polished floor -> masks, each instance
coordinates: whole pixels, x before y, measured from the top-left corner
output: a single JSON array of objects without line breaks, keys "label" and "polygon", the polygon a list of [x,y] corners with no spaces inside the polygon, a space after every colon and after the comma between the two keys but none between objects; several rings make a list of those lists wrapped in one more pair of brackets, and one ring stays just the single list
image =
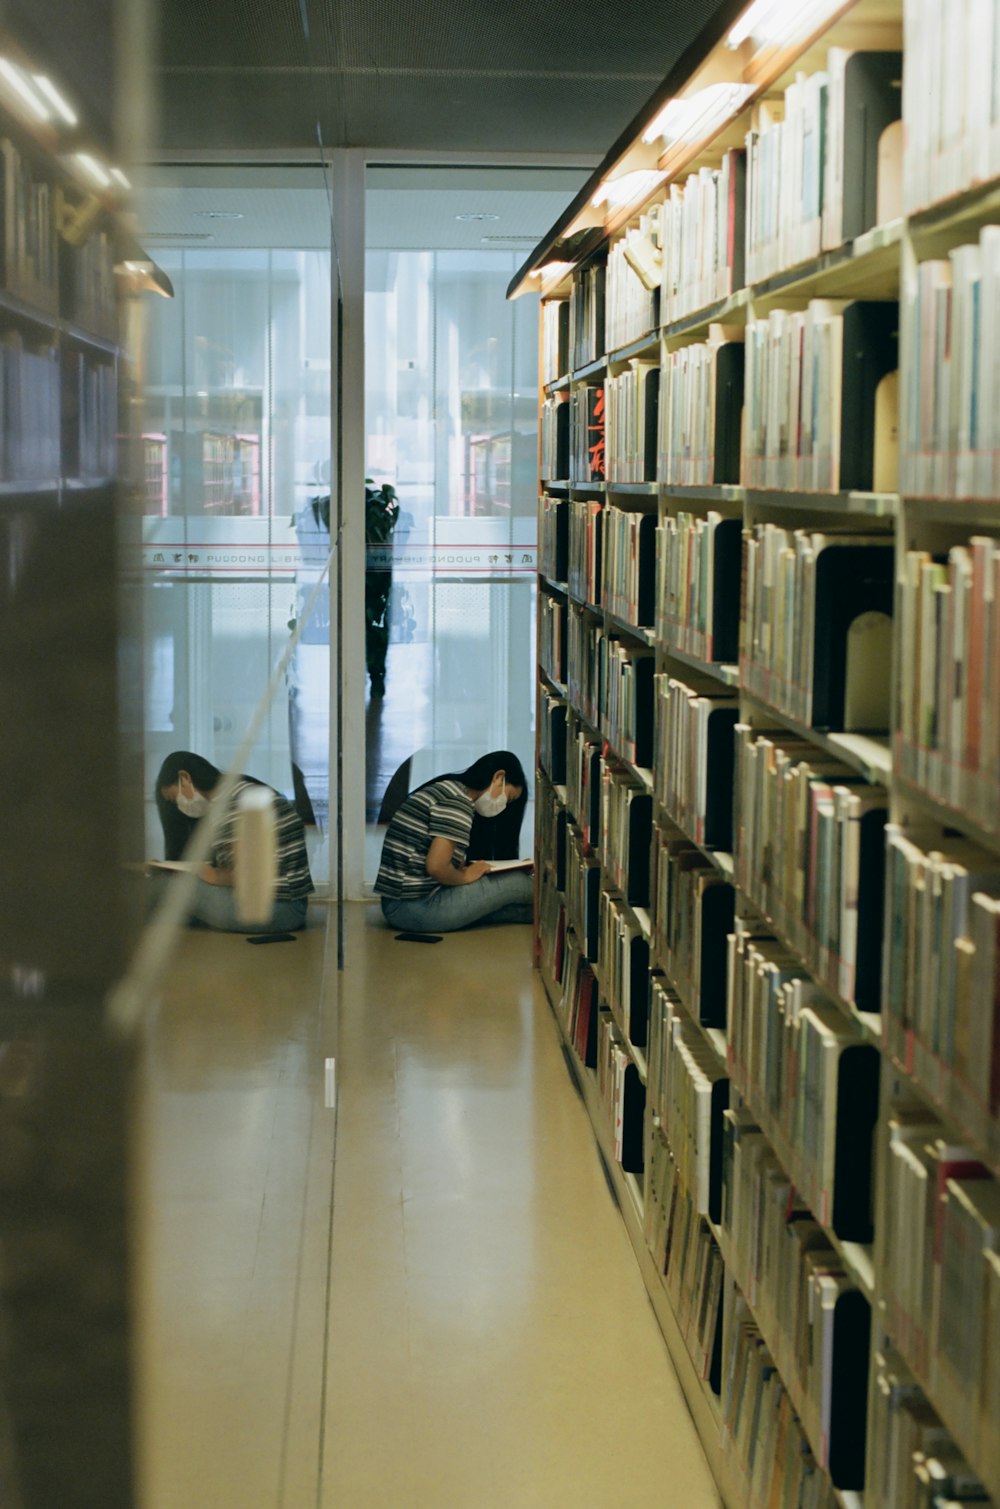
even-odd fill
[{"label": "polished floor", "polygon": [[186,933],[146,1046],[137,1116],[141,1122],[139,1273],[143,1509],[569,1509],[702,1509],[719,1501],[593,1145],[585,1113],[566,1073],[551,1012],[530,968],[528,928],[482,929],[431,946],[396,942],[373,905],[346,907],[345,971],[339,974],[321,907],[296,943],[261,947],[211,933]]}]

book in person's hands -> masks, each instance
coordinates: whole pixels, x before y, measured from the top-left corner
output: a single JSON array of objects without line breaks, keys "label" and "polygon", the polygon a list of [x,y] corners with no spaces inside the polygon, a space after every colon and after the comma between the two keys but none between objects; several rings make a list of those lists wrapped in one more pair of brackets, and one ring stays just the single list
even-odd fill
[{"label": "book in person's hands", "polygon": [[533,867],[534,861],[532,857],[500,860],[489,860],[489,874],[502,871],[519,870],[530,871]]},{"label": "book in person's hands", "polygon": [[180,860],[171,860],[149,859],[145,862],[147,870],[175,872],[198,872],[201,868],[201,864],[196,862]]}]

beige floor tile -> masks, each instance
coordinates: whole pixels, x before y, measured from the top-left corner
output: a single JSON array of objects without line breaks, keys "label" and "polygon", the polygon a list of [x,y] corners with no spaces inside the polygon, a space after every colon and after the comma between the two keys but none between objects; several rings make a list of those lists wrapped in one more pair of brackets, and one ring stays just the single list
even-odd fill
[{"label": "beige floor tile", "polygon": [[[200,933],[185,935],[146,1054],[138,1125],[143,1219],[138,1233],[144,1481],[143,1509],[556,1509],[630,1509],[633,1505],[704,1509],[718,1501],[621,1220],[608,1193],[585,1113],[566,1073],[551,1012],[530,970],[529,929],[511,928],[452,935],[434,948],[396,943],[373,906],[347,907],[347,972],[337,977],[318,927],[282,951]],[[324,1104],[323,1058],[337,1052],[337,1118]]]}]

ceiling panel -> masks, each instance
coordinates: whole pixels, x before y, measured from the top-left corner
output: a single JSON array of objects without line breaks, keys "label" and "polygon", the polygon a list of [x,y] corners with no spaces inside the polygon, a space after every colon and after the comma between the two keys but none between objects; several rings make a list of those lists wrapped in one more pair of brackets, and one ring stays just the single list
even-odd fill
[{"label": "ceiling panel", "polygon": [[629,122],[716,7],[711,0],[636,0],[627,7],[610,6],[606,0],[580,0],[570,9],[532,0],[212,0],[162,0],[159,87],[161,103],[160,150],[247,150],[314,146],[318,121],[325,144],[438,151],[591,152],[599,157]]}]

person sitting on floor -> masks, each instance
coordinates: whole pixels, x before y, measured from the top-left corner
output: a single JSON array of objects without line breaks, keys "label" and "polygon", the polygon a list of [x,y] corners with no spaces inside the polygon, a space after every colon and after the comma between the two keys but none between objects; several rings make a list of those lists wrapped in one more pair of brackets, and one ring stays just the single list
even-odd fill
[{"label": "person sitting on floor", "polygon": [[[292,804],[281,794],[250,776],[242,775],[237,780],[212,845],[209,862],[201,866],[189,915],[189,922],[229,932],[270,933],[297,931],[306,926],[307,898],[314,888],[309,868],[303,823]],[[237,811],[241,794],[249,787],[261,787],[270,792],[275,818],[277,857],[277,880],[271,917],[265,922],[248,925],[237,918],[234,890]],[[202,757],[189,751],[176,751],[165,758],[156,779],[154,794],[164,836],[166,860],[179,860],[199,818],[206,814],[223,779],[222,771]]]},{"label": "person sitting on floor", "polygon": [[381,863],[375,886],[385,918],[392,926],[415,932],[449,932],[480,923],[530,923],[533,915],[534,883],[530,874],[519,870],[492,874],[488,860],[466,861],[474,815],[494,820],[508,805],[527,799],[527,784],[521,762],[510,751],[497,751],[481,757],[463,772],[443,774],[419,787],[403,801],[391,819],[384,840]]}]

